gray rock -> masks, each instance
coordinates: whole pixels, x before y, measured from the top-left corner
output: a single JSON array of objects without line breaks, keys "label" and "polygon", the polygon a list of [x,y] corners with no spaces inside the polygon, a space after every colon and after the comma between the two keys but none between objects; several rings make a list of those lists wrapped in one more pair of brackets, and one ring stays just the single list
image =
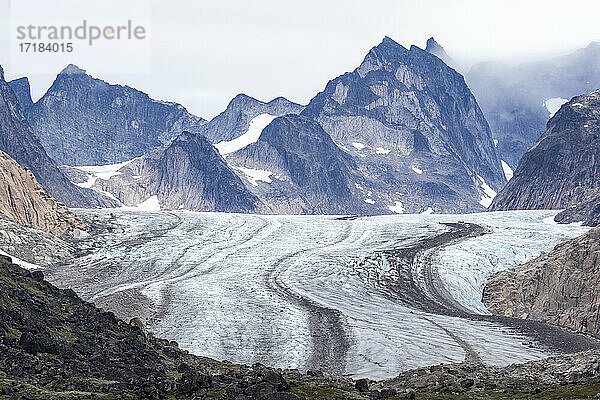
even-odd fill
[{"label": "gray rock", "polygon": [[498,273],[489,280],[484,290],[482,301],[492,313],[512,317],[543,321],[585,332],[600,333],[600,299],[597,288],[600,284],[600,228],[595,228],[584,235],[557,246],[552,252],[518,267],[514,270]]}]

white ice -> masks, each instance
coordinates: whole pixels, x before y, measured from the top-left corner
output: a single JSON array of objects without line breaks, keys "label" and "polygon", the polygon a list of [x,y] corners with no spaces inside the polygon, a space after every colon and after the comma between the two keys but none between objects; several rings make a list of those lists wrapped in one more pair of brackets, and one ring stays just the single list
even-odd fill
[{"label": "white ice", "polygon": [[530,340],[502,325],[424,312],[391,300],[379,283],[397,275],[386,261],[367,263],[378,251],[400,247],[448,230],[441,222],[471,221],[486,227],[492,232],[432,251],[443,283],[458,302],[478,312],[486,313],[479,300],[484,282],[491,273],[512,267],[551,249],[558,243],[585,232],[582,227],[544,224],[543,220],[554,214],[548,211],[497,212],[466,215],[395,215],[342,219],[331,216],[279,216],[181,212],[129,212],[117,210],[80,210],[82,214],[94,215],[108,220],[115,213],[122,228],[99,238],[96,251],[82,256],[65,267],[59,285],[71,287],[87,299],[96,300],[125,290],[138,289],[152,301],[157,317],[149,327],[156,335],[177,341],[182,348],[197,354],[249,364],[259,362],[277,367],[306,369],[313,347],[308,313],[300,298],[315,306],[339,311],[349,343],[343,372],[352,377],[388,378],[408,369],[441,363],[460,362],[465,358],[465,350],[452,336],[457,336],[470,345],[487,364],[501,365],[537,359],[551,355],[548,351],[525,343]]},{"label": "white ice", "polygon": [[481,182],[481,189],[482,187],[484,193],[482,197],[479,201],[480,204],[485,207],[488,208],[497,194],[485,181],[481,176],[478,176],[478,178]]},{"label": "white ice", "polygon": [[377,147],[376,150],[376,154],[382,155],[386,155],[390,153],[391,151],[391,150],[380,147]]},{"label": "white ice", "polygon": [[90,175],[87,181],[83,183],[79,183],[78,186],[87,188],[91,188],[95,183],[97,179],[107,180],[114,176],[121,174],[120,169],[132,162],[137,158],[119,163],[115,164],[111,164],[98,166],[80,166],[72,167],[82,171],[86,172]]},{"label": "white ice", "polygon": [[244,174],[251,185],[257,187],[259,181],[268,183],[272,183],[271,175],[273,175],[273,172],[266,170],[246,168],[244,167],[232,167],[235,169],[240,171]]},{"label": "white ice", "polygon": [[353,142],[352,144],[356,149],[361,150],[365,148],[366,147],[363,143],[357,142]]},{"label": "white ice", "polygon": [[412,167],[413,172],[414,172],[418,174],[422,174],[423,172],[420,168],[414,167]]},{"label": "white ice", "polygon": [[558,97],[556,98],[551,98],[544,101],[543,104],[549,113],[550,118],[554,116],[555,114],[561,107],[563,105],[569,101],[568,99]]},{"label": "white ice", "polygon": [[503,160],[501,160],[501,163],[504,174],[507,181],[510,181],[514,175],[514,173],[510,166]]},{"label": "white ice", "polygon": [[251,120],[247,131],[240,136],[230,141],[225,141],[217,143],[215,146],[221,155],[224,156],[239,150],[259,140],[262,131],[277,117],[273,115],[264,113],[255,117]]}]

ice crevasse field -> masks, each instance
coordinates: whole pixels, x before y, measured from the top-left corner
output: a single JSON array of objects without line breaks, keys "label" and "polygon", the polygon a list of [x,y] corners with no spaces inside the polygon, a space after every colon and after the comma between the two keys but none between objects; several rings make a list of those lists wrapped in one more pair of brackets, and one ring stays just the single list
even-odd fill
[{"label": "ice crevasse field", "polygon": [[[470,353],[486,364],[504,365],[542,358],[552,354],[548,348],[532,345],[530,338],[497,323],[441,314],[395,300],[386,290],[388,282],[397,282],[402,272],[382,255],[386,250],[407,247],[449,230],[447,223],[462,221],[483,226],[489,233],[456,241],[427,251],[444,288],[462,307],[476,314],[488,314],[480,299],[486,280],[492,273],[514,267],[551,250],[555,245],[586,232],[584,227],[551,223],[556,211],[519,211],[456,215],[396,215],[344,219],[333,216],[277,216],[183,212],[152,212],[101,210],[76,210],[82,214],[113,225],[113,230],[85,239],[93,250],[67,264],[48,268],[47,277],[58,286],[72,288],[85,299],[130,317],[139,316],[155,335],[177,341],[180,347],[196,354],[246,364],[258,362],[280,368],[319,369],[338,375],[384,379],[413,368],[441,363],[462,362]],[[408,273],[415,274],[414,281],[420,284],[419,265],[407,265]]]}]

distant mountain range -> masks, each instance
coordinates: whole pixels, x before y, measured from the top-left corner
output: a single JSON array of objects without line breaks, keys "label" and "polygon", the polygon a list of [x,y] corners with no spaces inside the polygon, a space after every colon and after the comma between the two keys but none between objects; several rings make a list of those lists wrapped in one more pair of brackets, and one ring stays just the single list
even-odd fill
[{"label": "distant mountain range", "polygon": [[[11,157],[21,166],[30,169],[37,180],[49,193],[68,206],[73,207],[108,207],[116,205],[114,201],[91,190],[74,186],[58,169],[55,162],[47,154],[41,143],[28,124],[17,97],[5,79],[3,70],[0,66],[0,149]],[[23,91],[18,96],[23,100]]]},{"label": "distant mountain range", "polygon": [[[562,98],[600,84],[599,45],[595,43],[570,56],[510,68],[491,64],[476,65],[468,74],[468,82],[451,66],[455,62],[432,37],[424,50],[414,46],[407,49],[386,36],[380,44],[372,48],[357,68],[332,80],[305,107],[280,97],[266,103],[244,94],[234,97],[223,112],[208,122],[192,114],[179,104],[154,100],[141,91],[125,86],[110,84],[93,77],[74,65],[66,66],[40,101],[32,101],[27,77],[10,82],[12,101],[21,107],[22,138],[37,142],[40,156],[28,161],[31,153],[5,142],[5,151],[23,165],[31,167],[39,181],[59,199],[72,206],[151,205],[155,208],[268,213],[297,213],[370,214],[438,212],[459,213],[485,210],[512,175],[520,156],[537,140],[547,119],[563,102]],[[505,193],[494,202],[493,210],[526,205],[505,205]],[[65,179],[63,172],[76,184],[51,181]],[[68,198],[78,193],[88,200]],[[524,179],[516,177],[509,189]]]}]

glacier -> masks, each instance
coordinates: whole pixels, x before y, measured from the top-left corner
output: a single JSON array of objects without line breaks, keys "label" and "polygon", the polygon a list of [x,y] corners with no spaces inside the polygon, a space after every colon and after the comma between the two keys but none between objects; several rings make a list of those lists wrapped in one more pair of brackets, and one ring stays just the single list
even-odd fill
[{"label": "glacier", "polygon": [[[486,317],[488,313],[480,300],[485,281],[494,272],[508,269],[551,250],[556,244],[586,232],[582,226],[545,224],[557,211],[519,211],[456,215],[394,215],[369,217],[335,216],[280,216],[189,212],[183,211],[76,210],[106,229],[81,241],[82,254],[70,262],[47,267],[45,274],[53,284],[74,289],[79,295],[123,317],[140,317],[152,334],[177,341],[180,347],[196,354],[246,364],[258,362],[280,368],[319,369],[331,375],[385,379],[409,369],[442,363],[461,362],[468,359],[499,366],[552,356],[557,351],[514,327]],[[445,313],[401,299],[427,297],[426,273],[430,269],[439,275],[440,287],[460,309],[482,317],[476,318],[463,313]],[[414,260],[404,265],[388,256],[452,233],[454,224],[483,227],[485,234],[461,237],[417,252]]]}]

